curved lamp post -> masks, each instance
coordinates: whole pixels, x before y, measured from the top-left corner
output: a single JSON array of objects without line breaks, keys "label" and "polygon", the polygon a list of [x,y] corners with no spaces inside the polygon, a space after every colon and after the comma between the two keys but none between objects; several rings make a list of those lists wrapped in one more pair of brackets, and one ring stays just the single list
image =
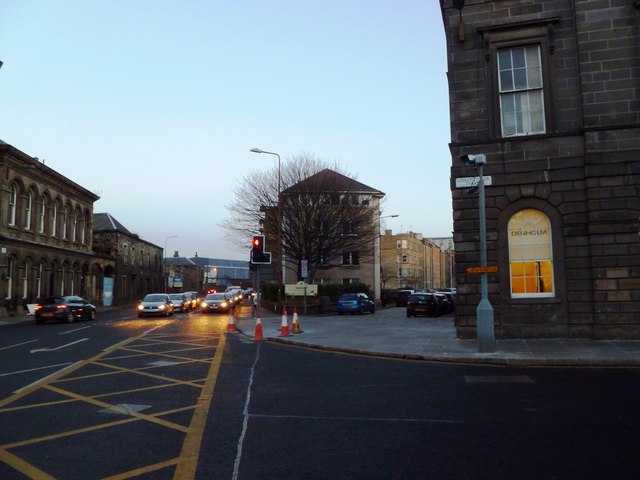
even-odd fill
[{"label": "curved lamp post", "polygon": [[282,286],[286,285],[286,271],[285,267],[283,241],[282,235],[283,231],[283,212],[281,202],[281,159],[279,154],[274,152],[265,151],[259,148],[253,148],[249,151],[259,154],[265,154],[277,156],[278,160],[278,196],[277,200],[278,216],[278,231],[280,238],[280,265],[282,273]]}]

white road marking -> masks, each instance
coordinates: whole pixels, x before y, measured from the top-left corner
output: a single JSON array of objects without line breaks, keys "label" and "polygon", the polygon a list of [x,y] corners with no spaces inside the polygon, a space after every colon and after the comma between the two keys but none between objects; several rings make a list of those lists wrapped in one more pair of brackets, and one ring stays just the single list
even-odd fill
[{"label": "white road marking", "polygon": [[51,348],[47,347],[39,349],[30,350],[30,353],[43,352],[56,351],[69,346],[89,340],[88,338],[83,338],[67,344],[60,346]]},{"label": "white road marking", "polygon": [[36,340],[32,340],[16,344],[0,348],[0,350],[3,350],[16,347],[27,344],[39,341],[39,339],[34,339]]}]

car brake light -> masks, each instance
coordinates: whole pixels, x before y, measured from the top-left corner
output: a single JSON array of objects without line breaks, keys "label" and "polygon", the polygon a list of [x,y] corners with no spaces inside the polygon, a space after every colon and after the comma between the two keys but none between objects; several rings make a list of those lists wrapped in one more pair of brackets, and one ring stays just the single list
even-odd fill
[{"label": "car brake light", "polygon": [[60,309],[65,309],[68,307],[64,304],[60,304],[55,306],[57,307],[55,308]]}]

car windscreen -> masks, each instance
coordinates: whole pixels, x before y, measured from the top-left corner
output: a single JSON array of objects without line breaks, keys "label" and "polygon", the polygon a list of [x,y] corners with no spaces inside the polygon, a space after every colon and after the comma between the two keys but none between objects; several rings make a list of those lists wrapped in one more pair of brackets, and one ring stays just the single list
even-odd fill
[{"label": "car windscreen", "polygon": [[162,302],[166,300],[166,297],[163,295],[156,295],[150,294],[152,295],[147,295],[144,299],[144,301],[149,302]]},{"label": "car windscreen", "polygon": [[43,300],[42,304],[46,305],[50,305],[59,304],[64,302],[64,298],[62,297],[47,297]]}]

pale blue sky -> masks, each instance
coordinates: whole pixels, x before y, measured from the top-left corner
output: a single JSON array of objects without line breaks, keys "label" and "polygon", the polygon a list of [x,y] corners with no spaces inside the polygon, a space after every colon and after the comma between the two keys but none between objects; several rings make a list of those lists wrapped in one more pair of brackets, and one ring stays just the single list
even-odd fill
[{"label": "pale blue sky", "polygon": [[181,255],[247,259],[248,253],[228,246],[217,223],[228,215],[224,205],[230,201],[233,188],[246,172],[258,169],[269,171],[277,165],[276,157],[248,152],[253,147],[279,153],[283,161],[304,152],[341,165],[361,182],[387,193],[384,215],[399,214],[385,222],[395,232],[412,230],[431,237],[450,236],[452,229],[446,48],[438,0],[40,0],[0,0],[0,126],[0,138],[102,197],[94,206],[95,212],[108,212],[144,239],[163,247],[168,236],[168,251],[179,250]]}]

